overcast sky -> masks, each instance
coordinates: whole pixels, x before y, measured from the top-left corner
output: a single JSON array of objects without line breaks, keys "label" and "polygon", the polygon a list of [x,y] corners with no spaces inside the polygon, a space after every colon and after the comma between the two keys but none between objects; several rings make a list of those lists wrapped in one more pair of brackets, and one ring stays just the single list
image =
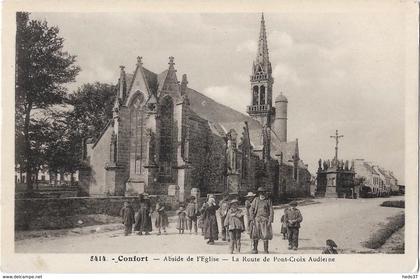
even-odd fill
[{"label": "overcast sky", "polygon": [[[334,155],[334,140],[329,137],[338,129],[343,136],[339,146],[339,158],[344,159],[365,158],[393,171],[403,184],[404,176],[404,110],[405,46],[403,14],[391,13],[386,14],[314,13],[289,14],[285,13],[265,13],[270,59],[273,68],[274,84],[274,98],[281,90],[289,99],[288,116],[288,140],[298,138],[301,157],[314,175],[319,158],[331,159]],[[77,56],[77,63],[83,68],[71,89],[88,82],[103,82],[116,83],[119,75],[119,65],[125,65],[128,72],[134,71],[137,56],[143,56],[144,67],[159,73],[168,67],[168,56],[174,56],[179,79],[185,72],[188,76],[189,86],[224,104],[244,112],[250,99],[250,87],[249,78],[252,62],[256,55],[261,13],[207,14],[190,13],[186,14],[143,13],[139,14],[107,14],[33,13],[32,18],[46,19],[48,23],[59,27],[61,36],[65,38],[65,49]]]}]

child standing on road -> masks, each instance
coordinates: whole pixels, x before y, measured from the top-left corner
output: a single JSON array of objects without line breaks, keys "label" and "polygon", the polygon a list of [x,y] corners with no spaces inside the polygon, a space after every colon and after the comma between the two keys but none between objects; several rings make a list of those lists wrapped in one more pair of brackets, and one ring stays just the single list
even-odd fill
[{"label": "child standing on road", "polygon": [[184,234],[184,231],[186,227],[187,221],[187,215],[184,206],[181,205],[178,211],[177,210],[178,220],[177,228],[179,232],[179,234]]},{"label": "child standing on road", "polygon": [[124,235],[127,236],[130,234],[131,234],[133,225],[135,221],[134,214],[134,210],[130,204],[128,203],[130,202],[124,202],[124,206],[121,208],[120,213],[120,214],[122,218],[122,222],[124,225],[125,226]]},{"label": "child standing on road", "polygon": [[285,221],[285,216],[288,209],[289,208],[285,208],[284,213],[284,215],[282,215],[281,220],[281,232],[283,236],[283,240],[286,240],[287,238],[287,223]]},{"label": "child standing on road", "polygon": [[300,225],[303,219],[300,210],[296,208],[298,202],[294,201],[293,200],[290,204],[290,208],[285,212],[285,221],[287,225],[287,229],[289,244],[288,250],[289,249],[297,250],[298,248],[299,233]]},{"label": "child standing on road", "polygon": [[239,204],[238,200],[234,199],[230,202],[230,207],[226,215],[223,226],[225,227],[226,231],[228,231],[230,240],[230,252],[232,255],[236,246],[236,252],[240,253],[241,245],[241,234],[245,229],[244,225],[244,221],[242,211],[238,208]]}]

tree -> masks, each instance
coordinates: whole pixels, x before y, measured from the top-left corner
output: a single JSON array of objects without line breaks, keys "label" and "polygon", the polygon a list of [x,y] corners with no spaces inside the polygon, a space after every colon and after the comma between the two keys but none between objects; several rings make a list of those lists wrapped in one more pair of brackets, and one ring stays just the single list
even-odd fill
[{"label": "tree", "polygon": [[21,12],[17,12],[16,17],[17,28],[16,35],[16,82],[15,87],[16,123],[16,135],[18,142],[22,141],[23,146],[17,146],[16,150],[18,159],[25,168],[27,176],[27,187],[28,191],[32,191],[33,187],[32,174],[35,167],[35,160],[31,146],[31,138],[36,131],[31,131],[31,112],[35,109],[45,109],[53,105],[62,103],[67,92],[64,84],[74,81],[80,69],[75,63],[76,57],[67,53],[63,49],[64,39],[59,36],[59,31],[58,27],[49,27],[46,21],[32,20],[29,19],[29,13]]},{"label": "tree", "polygon": [[[110,119],[112,119],[113,114],[113,110],[116,94],[116,86],[109,84],[96,82],[98,83],[92,83],[85,84],[78,88],[78,90],[70,95],[67,103],[73,106],[73,110],[68,114],[67,120],[68,124],[72,126],[74,130],[78,132],[80,138],[91,137],[95,139],[98,138],[102,130]],[[93,134],[89,134],[89,127],[93,129]]]}]

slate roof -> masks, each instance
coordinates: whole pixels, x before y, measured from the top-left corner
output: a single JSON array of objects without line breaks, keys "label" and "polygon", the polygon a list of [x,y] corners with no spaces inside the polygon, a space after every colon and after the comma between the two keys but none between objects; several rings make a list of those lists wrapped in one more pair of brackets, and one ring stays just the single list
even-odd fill
[{"label": "slate roof", "polygon": [[[157,94],[157,90],[159,82],[158,76],[154,73],[143,67],[143,72],[149,88],[155,96]],[[166,75],[165,76],[166,78]],[[163,81],[162,82],[163,84]]]},{"label": "slate roof", "polygon": [[[186,92],[190,102],[190,107],[193,112],[200,117],[208,121],[212,132],[220,136],[225,136],[231,129],[235,130],[240,138],[245,126],[246,121],[248,125],[251,143],[254,147],[254,150],[262,150],[262,125],[251,117],[222,104],[221,104],[199,92],[187,87]],[[285,142],[281,142],[272,130],[271,133],[271,143],[272,141],[271,154],[273,158],[283,152],[283,163],[290,165],[296,150],[297,141]],[[161,89],[167,76],[168,69],[159,74],[157,74],[143,67],[142,67],[145,78],[149,88],[153,94],[157,95],[158,90]],[[131,88],[134,74],[126,74],[127,89]],[[299,167],[306,168],[302,161],[299,161]]]},{"label": "slate roof", "polygon": [[[251,117],[219,103],[199,92],[190,88],[187,88],[187,95],[190,101],[190,107],[196,114],[210,122],[210,127],[214,133],[224,137],[231,129],[235,130],[240,138],[245,127],[245,122],[249,123],[248,124],[250,139],[255,151],[262,150],[262,138],[261,134],[262,130],[262,125]],[[271,131],[271,156],[274,158],[282,152],[283,154],[283,164],[292,165],[293,158],[296,148],[296,141],[285,142],[281,142],[275,134]],[[305,164],[300,160],[298,164],[302,168],[306,168]]]},{"label": "slate roof", "polygon": [[363,162],[363,166],[369,171],[374,174],[379,175],[377,171],[374,169],[372,165],[366,162]]}]

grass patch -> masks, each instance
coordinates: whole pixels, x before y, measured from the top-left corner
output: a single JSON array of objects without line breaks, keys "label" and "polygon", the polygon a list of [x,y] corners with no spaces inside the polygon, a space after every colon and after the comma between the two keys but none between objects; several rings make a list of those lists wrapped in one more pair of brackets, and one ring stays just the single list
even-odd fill
[{"label": "grass patch", "polygon": [[378,230],[370,236],[370,238],[362,244],[364,247],[372,249],[376,249],[381,247],[393,233],[397,231],[405,225],[405,214],[403,213],[399,213],[399,214],[392,217],[388,218],[389,221],[385,224]]},{"label": "grass patch", "polygon": [[384,201],[381,205],[381,206],[386,207],[392,207],[401,208],[405,208],[405,201],[403,200],[400,200],[396,201]]}]

